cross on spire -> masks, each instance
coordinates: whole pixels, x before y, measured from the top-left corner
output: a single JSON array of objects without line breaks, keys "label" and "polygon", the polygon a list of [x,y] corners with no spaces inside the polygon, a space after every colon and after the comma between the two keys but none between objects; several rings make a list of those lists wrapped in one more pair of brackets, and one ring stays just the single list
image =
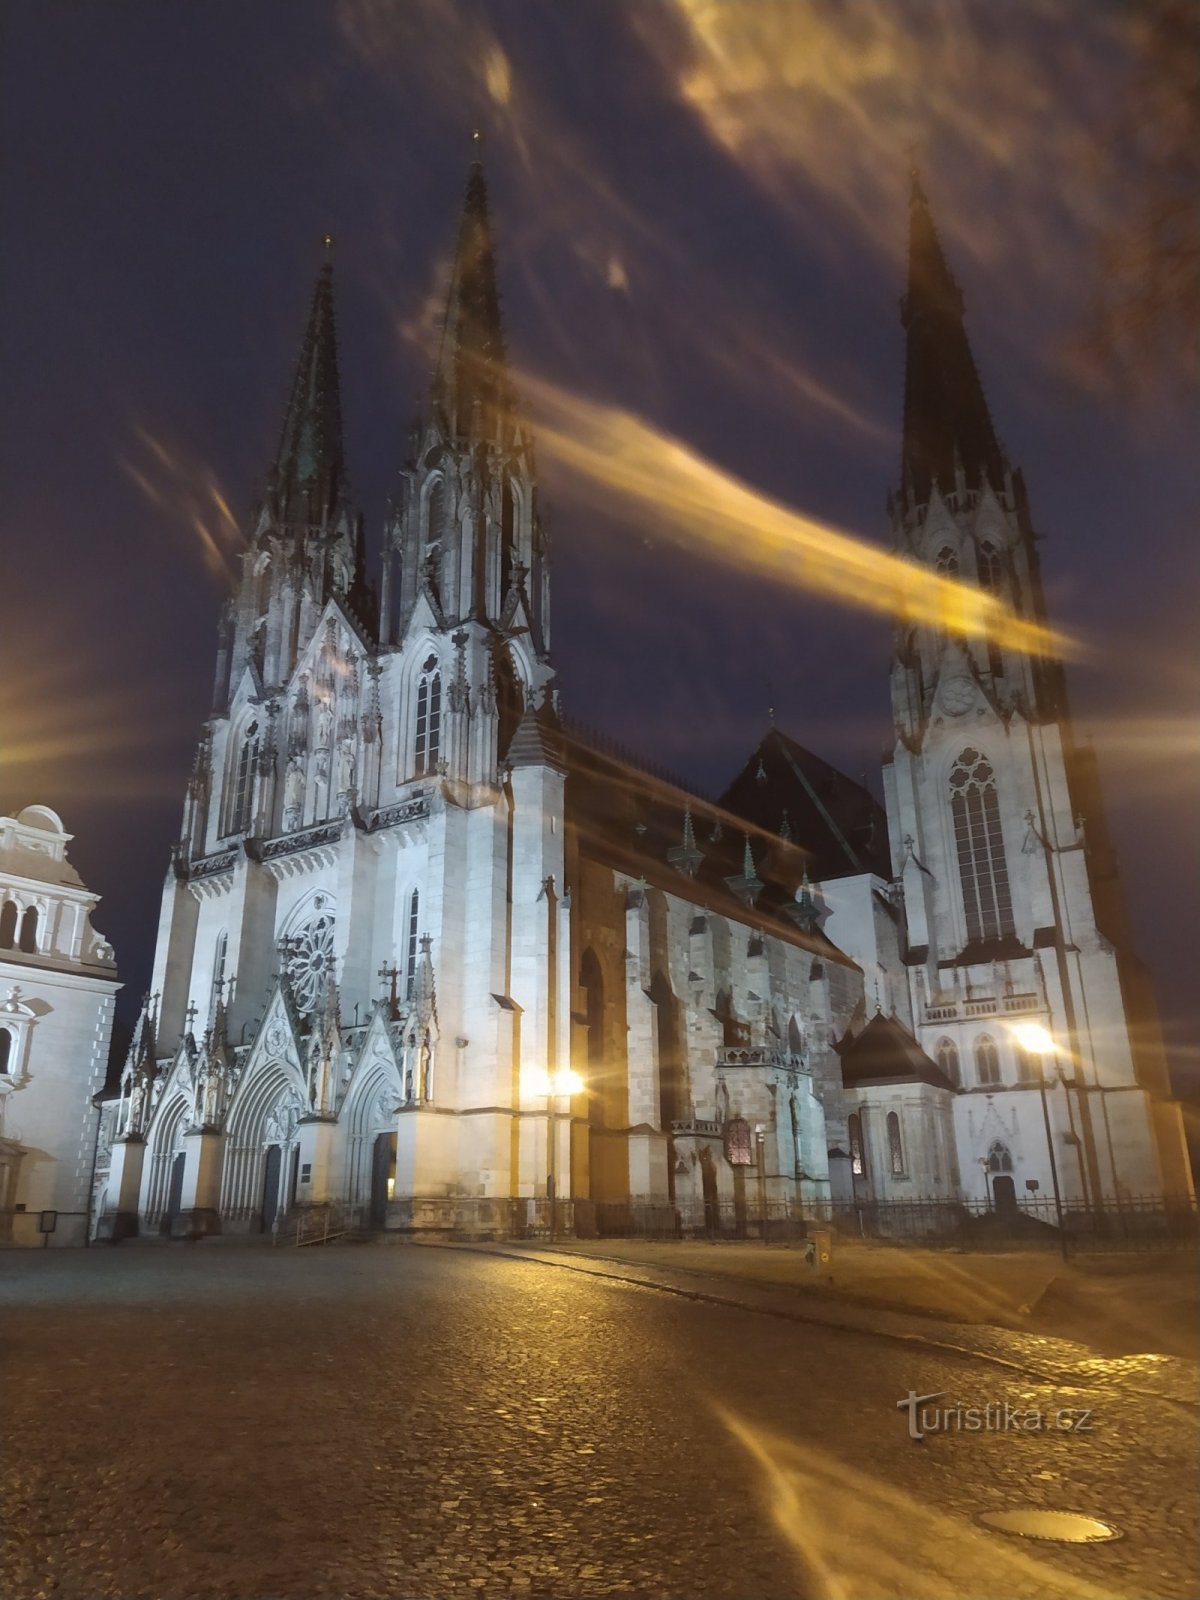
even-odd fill
[{"label": "cross on spire", "polygon": [[400,974],[400,968],[394,964],[389,967],[385,962],[379,970],[378,975],[382,981],[390,984],[389,1003],[389,1011],[392,1021],[397,1020],[399,1016],[398,993],[398,981]]}]

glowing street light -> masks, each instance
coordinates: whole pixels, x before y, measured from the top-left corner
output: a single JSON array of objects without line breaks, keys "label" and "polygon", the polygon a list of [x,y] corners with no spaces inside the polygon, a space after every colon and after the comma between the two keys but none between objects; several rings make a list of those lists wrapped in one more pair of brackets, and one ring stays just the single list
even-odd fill
[{"label": "glowing street light", "polygon": [[1053,1056],[1059,1053],[1059,1047],[1051,1034],[1040,1023],[1026,1021],[1011,1025],[1009,1030],[1020,1046],[1035,1057]]},{"label": "glowing street light", "polygon": [[550,1242],[555,1242],[557,1234],[556,1152],[557,1141],[558,1103],[560,1098],[569,1098],[582,1092],[585,1084],[579,1073],[568,1067],[555,1070],[531,1073],[527,1081],[532,1093],[545,1097],[547,1102],[549,1145],[547,1172],[547,1195],[550,1207]]},{"label": "glowing street light", "polygon": [[1009,1025],[1009,1030],[1019,1046],[1036,1062],[1037,1074],[1060,1241],[1060,1249],[1064,1263],[1068,1258],[1067,1243],[1062,1210],[1061,1194],[1049,1117],[1045,1078],[1045,1061],[1060,1053],[1060,1048],[1048,1030],[1039,1023],[1030,1020]]}]

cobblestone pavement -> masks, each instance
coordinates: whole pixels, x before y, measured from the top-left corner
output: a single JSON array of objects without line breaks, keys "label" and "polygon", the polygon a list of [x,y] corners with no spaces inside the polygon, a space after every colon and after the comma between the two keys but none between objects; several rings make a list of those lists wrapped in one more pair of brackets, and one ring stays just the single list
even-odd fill
[{"label": "cobblestone pavement", "polygon": [[[970,1597],[1191,1597],[1196,1565],[1196,1409],[1117,1388],[1044,1383],[957,1352],[687,1299],[518,1256],[441,1249],[346,1247],[295,1252],[211,1245],[6,1255],[0,1280],[2,1593],[6,1599],[251,1600],[490,1595],[688,1597],[946,1600]],[[1063,1508],[1112,1518],[1125,1537],[1086,1548],[1019,1543],[976,1526],[978,1512],[1019,1505]],[[912,1390],[945,1407],[1005,1406],[1027,1424],[1037,1408],[1043,1431],[937,1432],[914,1444],[896,1403]],[[1066,1408],[1093,1413],[1083,1431],[1054,1426]]]}]

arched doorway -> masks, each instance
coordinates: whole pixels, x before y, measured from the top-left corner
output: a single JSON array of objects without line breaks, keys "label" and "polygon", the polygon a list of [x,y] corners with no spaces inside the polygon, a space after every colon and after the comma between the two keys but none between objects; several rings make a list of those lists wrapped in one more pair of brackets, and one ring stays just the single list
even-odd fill
[{"label": "arched doorway", "polygon": [[186,1153],[180,1150],[172,1157],[167,1203],[160,1230],[169,1237],[173,1231],[175,1219],[181,1214],[183,1187],[186,1163]]},{"label": "arched doorway", "polygon": [[997,1215],[1007,1219],[1015,1218],[1018,1210],[1014,1180],[1011,1175],[1000,1174],[993,1177],[992,1184],[993,1202]]},{"label": "arched doorway", "polygon": [[265,1155],[261,1215],[263,1232],[271,1232],[279,1212],[280,1188],[282,1169],[282,1147],[276,1143],[267,1147]]},{"label": "arched doorway", "polygon": [[699,1159],[702,1187],[705,1232],[713,1238],[720,1230],[720,1215],[717,1176],[715,1165],[711,1151],[706,1148],[701,1148]]},{"label": "arched doorway", "polygon": [[372,1228],[382,1229],[386,1226],[387,1206],[394,1193],[397,1159],[397,1132],[380,1132],[374,1140],[370,1205],[370,1221]]}]

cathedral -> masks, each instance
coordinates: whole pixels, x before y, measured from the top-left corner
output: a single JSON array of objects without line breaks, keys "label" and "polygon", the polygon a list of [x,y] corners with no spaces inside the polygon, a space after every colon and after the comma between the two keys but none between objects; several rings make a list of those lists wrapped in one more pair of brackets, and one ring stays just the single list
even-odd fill
[{"label": "cathedral", "polygon": [[[719,799],[703,798],[634,757],[579,733],[555,681],[549,542],[540,514],[533,439],[507,366],[484,171],[470,169],[435,368],[387,516],[378,584],[369,575],[343,451],[332,268],[322,265],[266,493],[248,521],[240,581],[220,621],[212,710],[201,737],[163,890],[153,977],[114,1102],[99,1236],[257,1232],[333,1214],[397,1233],[616,1232],[655,1218],[682,1232],[912,1200],[1013,1213],[1051,1195],[1097,1210],[1190,1192],[1184,1144],[1146,978],[1133,955],[1091,753],[1074,743],[1061,664],[923,626],[898,627],[890,675],[895,739],[883,771],[886,805],[773,725]],[[904,558],[999,595],[1021,618],[1046,620],[1027,492],[995,435],[965,330],[963,304],[917,178],[911,193],[902,468],[890,505],[893,545]]]}]

